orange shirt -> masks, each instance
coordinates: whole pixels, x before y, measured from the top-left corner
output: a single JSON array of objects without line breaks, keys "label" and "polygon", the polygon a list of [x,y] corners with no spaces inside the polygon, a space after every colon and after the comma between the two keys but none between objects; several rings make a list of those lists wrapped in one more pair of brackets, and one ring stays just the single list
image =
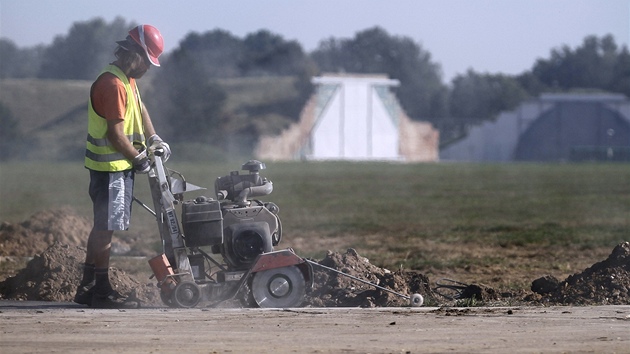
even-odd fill
[{"label": "orange shirt", "polygon": [[[127,102],[127,96],[124,85],[113,73],[104,73],[94,82],[91,88],[91,99],[94,110],[98,115],[108,120],[112,119],[117,120],[124,120]],[[136,87],[134,78],[129,78],[129,81],[132,87]]]}]

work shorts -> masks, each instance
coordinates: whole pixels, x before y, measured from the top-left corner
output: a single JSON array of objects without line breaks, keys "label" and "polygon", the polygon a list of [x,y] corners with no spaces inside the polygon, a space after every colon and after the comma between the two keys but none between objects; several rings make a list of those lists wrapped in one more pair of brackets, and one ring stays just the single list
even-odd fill
[{"label": "work shorts", "polygon": [[134,173],[132,170],[117,172],[103,172],[90,170],[90,175],[89,194],[93,203],[94,225],[94,230],[109,230],[113,231],[122,230],[128,230],[130,222],[134,182]]}]

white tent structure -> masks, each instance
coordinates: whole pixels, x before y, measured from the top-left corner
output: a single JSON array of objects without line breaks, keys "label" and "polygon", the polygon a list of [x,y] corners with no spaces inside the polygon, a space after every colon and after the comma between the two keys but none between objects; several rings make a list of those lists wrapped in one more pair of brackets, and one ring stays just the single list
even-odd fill
[{"label": "white tent structure", "polygon": [[398,106],[392,106],[387,97],[389,87],[398,86],[400,81],[383,78],[367,77],[318,77],[313,79],[313,83],[319,85],[319,90],[324,92],[318,96],[319,100],[317,109],[316,122],[311,135],[311,153],[309,157],[313,159],[382,160],[395,160],[399,159],[398,113],[387,111],[396,110]]},{"label": "white tent structure", "polygon": [[384,75],[329,74],[311,79],[316,86],[315,92],[302,111],[299,123],[293,125],[276,137],[262,137],[256,150],[256,154],[260,159],[283,160],[307,159],[312,160],[374,160],[397,161],[436,161],[438,157],[439,134],[430,123],[412,121],[401,108],[391,88],[399,85],[399,81],[389,79]]}]

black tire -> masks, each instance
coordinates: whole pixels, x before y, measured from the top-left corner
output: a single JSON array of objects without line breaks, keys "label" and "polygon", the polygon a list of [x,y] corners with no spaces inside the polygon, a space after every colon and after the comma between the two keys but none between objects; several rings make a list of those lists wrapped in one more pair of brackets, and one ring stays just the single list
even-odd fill
[{"label": "black tire", "polygon": [[193,307],[197,305],[201,299],[201,290],[197,284],[193,282],[189,281],[184,281],[179,283],[178,283],[173,292],[172,297],[173,302],[176,307],[185,308],[189,308]]}]

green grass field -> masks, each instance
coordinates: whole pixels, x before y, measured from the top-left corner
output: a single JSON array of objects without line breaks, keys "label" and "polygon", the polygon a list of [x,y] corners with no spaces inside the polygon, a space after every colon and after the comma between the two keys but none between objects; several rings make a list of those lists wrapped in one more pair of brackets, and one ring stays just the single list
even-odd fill
[{"label": "green grass field", "polygon": [[[303,256],[320,257],[328,250],[341,251],[353,246],[374,264],[391,268],[417,269],[435,276],[451,276],[494,283],[503,286],[521,286],[536,277],[548,274],[563,276],[576,272],[606,256],[618,242],[630,240],[630,166],[625,164],[421,164],[326,162],[295,162],[291,163],[268,163],[263,175],[274,181],[274,193],[261,199],[274,202],[279,206],[284,232],[282,247],[292,247]],[[0,165],[0,221],[20,222],[37,211],[61,206],[72,206],[80,214],[90,218],[91,204],[87,195],[88,172],[79,164],[10,163]],[[183,173],[189,182],[211,188],[205,192],[186,196],[192,198],[199,194],[214,196],[214,179],[240,167],[241,161],[234,163],[173,163],[168,166]],[[147,212],[136,206],[130,234],[141,234],[141,239],[156,244],[158,238],[154,220]],[[145,178],[140,175],[137,181],[137,196],[149,204],[150,199]]]}]

